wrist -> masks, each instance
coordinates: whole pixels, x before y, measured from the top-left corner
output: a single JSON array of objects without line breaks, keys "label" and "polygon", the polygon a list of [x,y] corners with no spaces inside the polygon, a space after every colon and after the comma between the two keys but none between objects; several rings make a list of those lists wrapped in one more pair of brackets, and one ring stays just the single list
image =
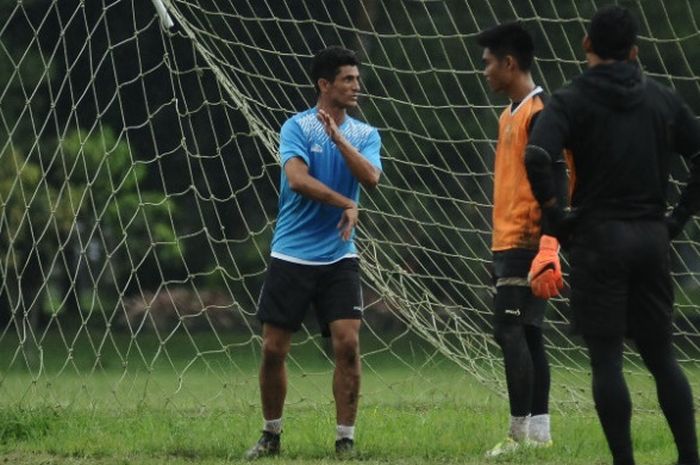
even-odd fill
[{"label": "wrist", "polygon": [[692,215],[688,209],[684,205],[679,204],[671,211],[671,216],[677,221],[682,224],[684,224],[690,219]]},{"label": "wrist", "polygon": [[330,136],[332,142],[338,146],[345,145],[347,142],[342,132],[338,129],[339,130],[334,131]]},{"label": "wrist", "polygon": [[539,248],[541,250],[549,250],[558,251],[559,247],[559,241],[553,236],[547,235],[545,234],[540,237]]}]

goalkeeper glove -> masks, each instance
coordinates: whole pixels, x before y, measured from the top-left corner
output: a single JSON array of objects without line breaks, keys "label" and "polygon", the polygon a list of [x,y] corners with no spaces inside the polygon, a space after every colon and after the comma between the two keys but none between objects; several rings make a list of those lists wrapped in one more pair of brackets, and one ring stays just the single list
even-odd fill
[{"label": "goalkeeper glove", "polygon": [[534,295],[539,298],[548,299],[559,295],[559,290],[563,289],[563,280],[558,252],[559,252],[559,243],[556,238],[547,235],[543,235],[540,240],[539,250],[532,262],[528,276],[528,280]]}]

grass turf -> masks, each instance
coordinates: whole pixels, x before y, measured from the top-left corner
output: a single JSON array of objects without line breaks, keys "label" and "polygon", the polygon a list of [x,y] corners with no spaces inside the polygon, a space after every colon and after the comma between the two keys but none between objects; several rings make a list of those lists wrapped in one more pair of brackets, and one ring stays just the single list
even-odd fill
[{"label": "grass turf", "polygon": [[[85,339],[77,338],[70,351],[58,335],[46,335],[42,357],[18,355],[13,363],[8,362],[0,377],[0,463],[23,464],[204,464],[242,463],[242,454],[257,439],[261,423],[257,387],[258,344],[239,338],[226,342],[206,335],[173,337],[164,344],[155,336],[141,337],[137,344],[126,336],[114,334],[99,352]],[[483,458],[484,451],[503,438],[507,424],[507,402],[492,385],[486,386],[418,340],[405,339],[366,358],[356,439],[360,462],[367,464],[399,463],[414,464],[474,464],[493,463]],[[334,409],[330,389],[332,366],[313,339],[295,345],[290,366],[290,387],[286,409],[282,457],[261,463],[319,464],[338,463],[333,455]],[[593,409],[560,403],[552,416],[554,447],[544,450],[527,450],[495,463],[582,465],[610,464],[610,457]],[[638,465],[674,464],[675,450],[669,433],[655,404],[652,385],[646,377],[635,376],[630,379],[637,409],[632,422]],[[587,397],[589,387],[565,368],[553,369],[555,398],[574,388]],[[13,344],[5,338],[3,353],[12,355]],[[369,342],[365,351],[375,350]]]}]

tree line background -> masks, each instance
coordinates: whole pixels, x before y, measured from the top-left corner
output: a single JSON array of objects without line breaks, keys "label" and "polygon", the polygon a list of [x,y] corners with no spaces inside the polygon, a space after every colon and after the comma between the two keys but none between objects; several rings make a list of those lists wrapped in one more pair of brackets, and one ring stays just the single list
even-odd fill
[{"label": "tree line background", "polygon": [[[275,133],[287,117],[314,104],[315,97],[307,72],[312,54],[327,45],[342,44],[357,51],[363,63],[364,99],[358,116],[381,129],[385,174],[379,193],[363,193],[363,255],[377,253],[376,267],[396,279],[407,275],[419,283],[416,295],[426,289],[448,306],[476,308],[488,299],[491,170],[498,115],[505,99],[489,94],[481,75],[481,52],[473,38],[478,31],[502,21],[520,19],[534,35],[538,54],[534,78],[551,92],[582,70],[580,43],[588,17],[605,2],[528,0],[302,2],[277,0],[237,2],[210,0],[168,2],[177,27],[165,33],[150,1],[122,0],[0,0],[0,328],[31,326],[37,332],[59,321],[64,325],[139,328],[148,313],[160,311],[175,324],[190,311],[193,325],[203,317],[233,326],[248,324],[263,276],[276,211],[279,170],[274,153]],[[649,75],[675,87],[696,113],[700,113],[700,5],[690,1],[643,0],[625,3],[637,12],[641,27],[641,60]],[[681,301],[697,318],[698,227],[691,225],[685,238],[674,250]],[[684,180],[686,168],[679,162],[673,180]]]}]

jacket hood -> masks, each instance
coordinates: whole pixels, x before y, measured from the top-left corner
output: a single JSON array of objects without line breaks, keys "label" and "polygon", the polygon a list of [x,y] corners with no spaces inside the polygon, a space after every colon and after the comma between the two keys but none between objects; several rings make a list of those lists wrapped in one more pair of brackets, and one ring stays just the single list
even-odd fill
[{"label": "jacket hood", "polygon": [[600,104],[617,109],[628,109],[636,106],[642,102],[644,95],[645,79],[637,62],[618,61],[608,64],[601,64],[586,70],[572,82],[580,88],[586,96]]}]

